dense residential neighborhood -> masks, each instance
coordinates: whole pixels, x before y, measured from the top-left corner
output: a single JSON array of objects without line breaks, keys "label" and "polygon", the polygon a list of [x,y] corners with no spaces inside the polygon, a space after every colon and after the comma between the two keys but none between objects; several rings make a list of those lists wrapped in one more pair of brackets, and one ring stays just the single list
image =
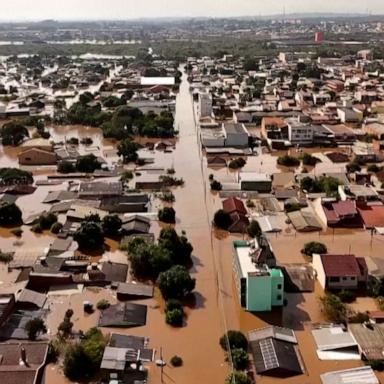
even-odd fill
[{"label": "dense residential neighborhood", "polygon": [[27,21],[0,23],[0,287],[0,384],[68,384],[72,382],[120,384],[178,383],[272,384],[376,384],[384,381],[384,261],[382,249],[384,230],[384,17],[379,15],[289,15],[276,16],[116,21]]}]

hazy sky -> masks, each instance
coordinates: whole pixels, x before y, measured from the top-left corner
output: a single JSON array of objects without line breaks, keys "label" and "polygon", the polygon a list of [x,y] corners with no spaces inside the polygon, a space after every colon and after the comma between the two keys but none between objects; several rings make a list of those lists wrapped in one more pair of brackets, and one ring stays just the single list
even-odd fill
[{"label": "hazy sky", "polygon": [[285,4],[286,13],[301,12],[338,12],[361,13],[369,11],[384,14],[384,0],[367,0],[363,1],[351,0],[229,0],[60,0],[0,0],[1,4],[0,19],[5,20],[37,19],[38,20],[50,18],[57,19],[122,19],[146,17],[187,16],[237,16],[282,13]]}]

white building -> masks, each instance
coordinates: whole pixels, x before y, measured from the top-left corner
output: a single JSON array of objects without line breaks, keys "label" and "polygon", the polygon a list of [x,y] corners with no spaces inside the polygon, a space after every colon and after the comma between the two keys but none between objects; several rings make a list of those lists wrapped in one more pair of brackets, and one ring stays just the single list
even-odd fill
[{"label": "white building", "polygon": [[220,127],[218,128],[207,128],[201,129],[201,140],[202,146],[206,148],[213,147],[224,147],[225,145],[225,135],[222,128]]},{"label": "white building", "polygon": [[212,112],[212,98],[210,94],[206,93],[199,93],[198,106],[199,116],[200,118],[207,117],[211,116]]},{"label": "white building", "polygon": [[292,119],[287,119],[288,129],[288,138],[292,145],[307,145],[312,143],[314,134],[314,128],[311,124],[307,124],[302,122],[294,118],[290,118]]},{"label": "white building", "polygon": [[230,147],[249,147],[249,133],[246,128],[244,124],[237,123],[233,122],[223,123],[223,128],[226,138],[225,142],[225,146]]}]

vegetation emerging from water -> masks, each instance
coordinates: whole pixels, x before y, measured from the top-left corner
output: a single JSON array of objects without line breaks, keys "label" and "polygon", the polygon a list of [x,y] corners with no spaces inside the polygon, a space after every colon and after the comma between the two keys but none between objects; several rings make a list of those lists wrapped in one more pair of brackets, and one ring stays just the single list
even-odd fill
[{"label": "vegetation emerging from water", "polygon": [[292,156],[286,155],[278,157],[277,162],[278,165],[289,167],[296,167],[300,165],[300,160]]},{"label": "vegetation emerging from water", "polygon": [[191,257],[193,249],[187,238],[183,235],[178,235],[174,228],[168,227],[162,229],[159,236],[157,244],[151,244],[146,242],[141,238],[136,238],[129,242],[127,247],[128,255],[132,270],[135,276],[139,278],[151,278],[155,280],[161,272],[168,270],[174,265],[179,265],[188,266],[191,262]]},{"label": "vegetation emerging from water", "polygon": [[322,243],[314,241],[313,241],[306,243],[301,251],[301,253],[309,257],[312,257],[313,254],[326,254],[328,251],[326,245]]},{"label": "vegetation emerging from water", "polygon": [[64,373],[71,381],[78,381],[93,378],[99,371],[106,343],[103,335],[98,328],[94,327],[89,330],[82,341],[67,347],[64,358]]},{"label": "vegetation emerging from water", "polygon": [[127,107],[125,99],[111,98],[103,100],[104,106],[110,108],[117,108],[112,112],[107,112],[102,110],[102,105],[96,100],[94,95],[88,92],[84,92],[80,97],[79,101],[71,106],[66,115],[66,122],[70,124],[79,124],[88,125],[101,128],[103,132],[104,137],[113,138],[120,140],[130,137],[132,135],[137,135],[151,137],[173,137],[175,133],[174,126],[174,119],[172,113],[167,111],[163,111],[159,114],[150,111],[145,114],[137,108]]},{"label": "vegetation emerging from water", "polygon": [[310,193],[325,193],[329,197],[336,197],[338,193],[338,186],[340,185],[340,181],[334,177],[326,176],[322,176],[315,179],[311,177],[305,177],[301,180],[300,184],[301,190]]},{"label": "vegetation emerging from water", "polygon": [[32,184],[34,180],[31,172],[26,171],[16,168],[0,168],[0,184],[3,185],[29,184]]},{"label": "vegetation emerging from water", "polygon": [[0,203],[0,226],[12,226],[20,224],[22,221],[22,213],[20,209],[15,203],[11,203],[4,201]]}]

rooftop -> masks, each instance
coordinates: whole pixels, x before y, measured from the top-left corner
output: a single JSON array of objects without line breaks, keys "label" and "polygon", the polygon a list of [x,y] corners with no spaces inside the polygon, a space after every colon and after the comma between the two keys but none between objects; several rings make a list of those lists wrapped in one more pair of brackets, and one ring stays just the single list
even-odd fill
[{"label": "rooftop", "polygon": [[223,125],[224,131],[228,134],[247,134],[247,132],[243,124],[239,123],[229,122],[223,123]]},{"label": "rooftop", "polygon": [[321,380],[323,384],[370,384],[379,384],[379,381],[371,367],[365,366],[366,367],[361,367],[344,370],[330,372],[320,375]]},{"label": "rooftop", "polygon": [[362,275],[357,258],[353,255],[335,255],[328,254],[324,255],[320,255],[321,260],[325,273],[327,277],[333,277],[356,276],[360,276]]},{"label": "rooftop", "polygon": [[271,182],[271,177],[269,174],[253,172],[241,172],[239,175],[240,181],[243,182]]}]

